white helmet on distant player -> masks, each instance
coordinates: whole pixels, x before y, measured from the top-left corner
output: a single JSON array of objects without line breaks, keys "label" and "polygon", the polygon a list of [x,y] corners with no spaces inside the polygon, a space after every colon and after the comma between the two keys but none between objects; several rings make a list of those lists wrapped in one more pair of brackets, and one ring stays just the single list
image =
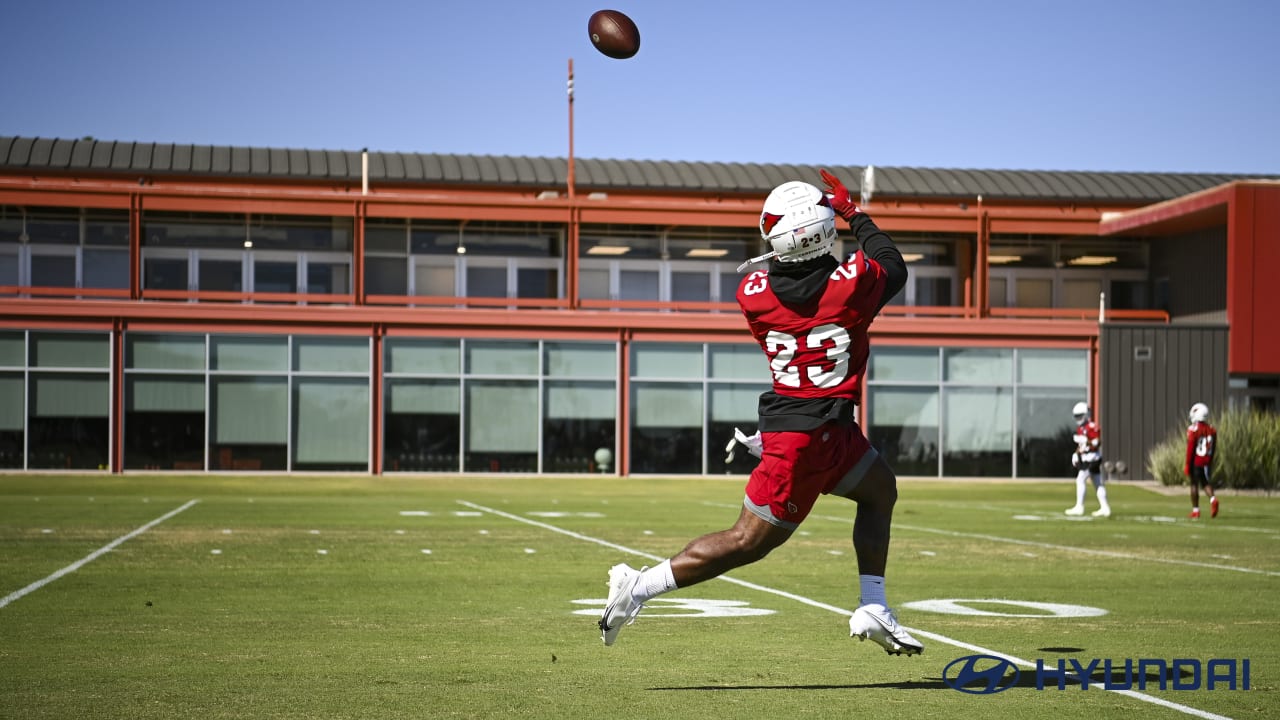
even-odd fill
[{"label": "white helmet on distant player", "polygon": [[1207,421],[1209,414],[1209,409],[1204,403],[1196,403],[1191,408],[1189,412],[1189,418],[1192,423],[1198,423]]},{"label": "white helmet on distant player", "polygon": [[1087,403],[1083,402],[1079,402],[1074,405],[1072,413],[1077,424],[1078,425],[1082,425],[1089,419],[1090,409]]},{"label": "white helmet on distant player", "polygon": [[766,198],[760,218],[761,237],[769,244],[771,252],[761,259],[776,256],[779,262],[798,262],[819,257],[833,251],[837,237],[834,211],[827,196],[815,186],[801,181],[791,181],[776,187]]}]

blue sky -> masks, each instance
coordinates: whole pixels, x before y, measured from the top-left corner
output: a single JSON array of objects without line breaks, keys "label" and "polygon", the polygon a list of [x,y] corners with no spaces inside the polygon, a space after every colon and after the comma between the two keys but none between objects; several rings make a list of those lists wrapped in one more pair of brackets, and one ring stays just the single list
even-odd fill
[{"label": "blue sky", "polygon": [[[954,168],[1280,173],[1280,2],[1111,0],[1107,2],[854,0],[795,2],[663,0],[493,0],[475,3],[446,0],[335,2],[124,0],[120,2],[45,0],[7,4],[0,67],[6,68],[0,126],[3,135],[271,147],[565,157],[568,153],[567,68],[573,58],[576,80],[574,150],[577,157],[658,160],[913,166]],[[599,55],[587,40],[586,19],[601,6],[624,10],[637,22],[643,38],[640,54],[624,62]]]}]

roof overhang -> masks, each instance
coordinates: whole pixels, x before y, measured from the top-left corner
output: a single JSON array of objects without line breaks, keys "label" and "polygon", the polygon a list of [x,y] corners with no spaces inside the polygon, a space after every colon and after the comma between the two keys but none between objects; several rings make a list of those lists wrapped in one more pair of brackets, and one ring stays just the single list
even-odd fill
[{"label": "roof overhang", "polygon": [[1275,181],[1235,181],[1166,201],[1126,211],[1103,213],[1099,226],[1099,236],[1132,236],[1155,237],[1179,235],[1227,225],[1230,202],[1240,187],[1261,186],[1276,187],[1280,182]]}]

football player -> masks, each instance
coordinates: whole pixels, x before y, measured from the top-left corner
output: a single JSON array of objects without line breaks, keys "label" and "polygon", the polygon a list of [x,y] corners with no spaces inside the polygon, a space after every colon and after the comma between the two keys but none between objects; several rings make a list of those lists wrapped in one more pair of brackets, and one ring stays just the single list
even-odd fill
[{"label": "football player", "polygon": [[1111,511],[1108,503],[1104,477],[1101,472],[1100,430],[1098,424],[1091,419],[1091,410],[1086,402],[1078,402],[1073,409],[1073,416],[1077,426],[1073,439],[1075,446],[1072,456],[1072,466],[1077,470],[1076,485],[1076,502],[1074,506],[1066,510],[1065,514],[1071,516],[1081,516],[1084,512],[1084,501],[1087,489],[1086,482],[1092,481],[1100,507],[1091,514],[1095,517],[1110,517]]},{"label": "football player", "polygon": [[1200,518],[1199,497],[1199,488],[1202,484],[1209,497],[1211,517],[1217,517],[1219,506],[1211,481],[1211,469],[1215,456],[1217,431],[1208,423],[1209,409],[1204,403],[1195,403],[1189,411],[1190,426],[1187,431],[1186,459],[1184,465],[1184,472],[1189,478],[1192,509],[1189,518],[1196,519]]},{"label": "football player", "polygon": [[[857,505],[852,537],[860,579],[860,603],[849,620],[851,636],[874,641],[891,654],[919,654],[924,647],[899,624],[885,597],[885,576],[892,515],[897,496],[896,475],[870,445],[854,418],[869,352],[868,328],[883,306],[906,285],[907,267],[894,242],[855,203],[841,180],[822,169],[826,192],[806,182],[794,181],[777,186],[766,198],[758,223],[768,251],[738,269],[767,260],[769,266],[749,272],[740,283],[736,297],[753,336],[763,350],[773,375],[772,388],[759,398],[759,435],[741,439],[751,453],[762,458],[748,479],[741,513],[731,528],[696,538],[677,554],[655,566],[636,570],[622,563],[610,569],[608,601],[599,623],[605,645],[612,645],[622,627],[632,622],[646,601],[667,592],[699,583],[760,559],[789,539],[823,493],[847,498]],[[835,255],[837,215],[848,222],[861,248],[842,261]]]}]

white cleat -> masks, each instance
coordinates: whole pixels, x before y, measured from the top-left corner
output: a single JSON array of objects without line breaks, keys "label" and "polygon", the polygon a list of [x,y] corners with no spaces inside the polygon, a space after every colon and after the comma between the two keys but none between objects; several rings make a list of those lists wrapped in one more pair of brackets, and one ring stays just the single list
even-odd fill
[{"label": "white cleat", "polygon": [[1065,515],[1072,516],[1082,516],[1084,513],[1084,508],[1081,506],[1075,506],[1070,508],[1065,511]]},{"label": "white cleat", "polygon": [[909,634],[897,621],[895,616],[891,610],[881,604],[872,604],[859,607],[854,612],[849,621],[851,637],[858,637],[860,641],[871,639],[885,649],[889,655],[915,655],[924,652],[924,646]]},{"label": "white cleat", "polygon": [[618,564],[609,570],[609,593],[606,606],[598,623],[604,644],[611,647],[622,627],[632,623],[644,604],[633,600],[632,591],[644,568],[638,571],[625,564]]},{"label": "white cleat", "polygon": [[1111,513],[1109,508],[1101,508],[1091,513],[1091,517],[1098,517],[1105,518],[1110,517]]}]

